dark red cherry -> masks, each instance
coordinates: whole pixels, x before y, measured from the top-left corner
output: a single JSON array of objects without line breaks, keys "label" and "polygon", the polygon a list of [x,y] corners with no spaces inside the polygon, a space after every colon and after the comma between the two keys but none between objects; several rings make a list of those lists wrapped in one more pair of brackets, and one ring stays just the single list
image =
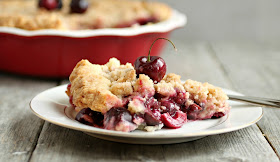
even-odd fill
[{"label": "dark red cherry", "polygon": [[137,21],[136,22],[140,25],[145,25],[149,23],[155,23],[159,21],[156,17],[150,17],[148,18],[141,18],[137,19]]},{"label": "dark red cherry", "polygon": [[84,13],[87,9],[89,5],[87,1],[85,0],[72,0],[70,5],[71,11],[69,12],[74,13]]},{"label": "dark red cherry", "polygon": [[186,101],[187,95],[185,92],[177,92],[176,96],[175,96],[171,98],[175,101],[174,102],[181,106],[183,106],[184,105]]},{"label": "dark red cherry", "polygon": [[147,125],[150,126],[158,125],[158,124],[162,123],[161,120],[161,114],[159,110],[155,109],[148,111],[144,114],[144,118]]},{"label": "dark red cherry", "polygon": [[152,44],[149,51],[148,56],[141,56],[137,58],[134,64],[134,65],[136,72],[137,75],[142,74],[148,75],[154,82],[155,83],[157,83],[162,80],[166,72],[166,64],[164,60],[161,57],[157,56],[150,56],[151,49],[153,45],[157,40],[162,39],[169,41],[173,46],[176,49],[174,44],[168,39],[164,38],[157,38]]},{"label": "dark red cherry", "polygon": [[216,112],[216,114],[215,112],[211,118],[214,119],[222,117],[225,115],[223,112]]},{"label": "dark red cherry", "polygon": [[133,123],[138,124],[136,125],[140,125],[145,122],[144,115],[142,114],[133,114],[132,119]]},{"label": "dark red cherry", "polygon": [[181,111],[177,111],[175,115],[172,118],[169,113],[165,113],[161,115],[162,123],[163,121],[164,125],[170,128],[180,128],[186,121],[187,123],[187,117],[186,113],[185,113]]},{"label": "dark red cherry", "polygon": [[134,64],[136,71],[137,74],[145,74],[149,76],[154,82],[155,83],[161,81],[164,76],[166,72],[166,64],[164,60],[160,57],[156,56],[152,56],[150,57],[150,61],[148,61],[148,57],[146,56],[140,56],[142,57],[138,57]]},{"label": "dark red cherry", "polygon": [[84,108],[86,109],[83,109],[77,114],[75,119],[80,122],[88,125],[98,126],[102,126],[103,124],[103,122],[104,116],[99,112],[94,111],[89,108]]},{"label": "dark red cherry", "polygon": [[166,109],[162,112],[167,113],[167,112],[172,116],[174,116],[180,107],[172,101],[167,99],[164,99],[160,101],[162,107],[163,105],[165,108]]},{"label": "dark red cherry", "polygon": [[44,8],[48,10],[53,10],[59,8],[57,9],[61,9],[62,7],[62,1],[60,0],[39,0],[39,4],[38,4],[40,8]]},{"label": "dark red cherry", "polygon": [[160,109],[160,103],[156,100],[154,99],[156,98],[150,97],[152,98],[147,98],[145,103],[144,104],[146,108],[150,110],[155,109]]},{"label": "dark red cherry", "polygon": [[203,110],[204,109],[197,104],[195,103],[191,105],[190,105],[187,110],[187,113],[188,119],[194,120],[198,119],[198,116],[199,112]]},{"label": "dark red cherry", "polygon": [[198,105],[194,103],[195,104],[190,105],[189,107],[189,111],[192,112],[198,112],[202,110],[202,108]]}]

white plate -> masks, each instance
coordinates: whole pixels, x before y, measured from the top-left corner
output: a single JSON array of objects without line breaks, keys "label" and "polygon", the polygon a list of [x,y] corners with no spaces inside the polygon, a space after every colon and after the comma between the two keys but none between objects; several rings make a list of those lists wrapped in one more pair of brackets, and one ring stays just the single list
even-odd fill
[{"label": "white plate", "polygon": [[[77,130],[82,131],[92,136],[103,139],[112,141],[137,144],[165,144],[186,142],[198,139],[210,135],[220,134],[237,130],[247,127],[255,123],[261,119],[263,112],[261,107],[251,106],[238,102],[230,101],[229,102],[232,108],[230,113],[222,118],[188,122],[182,127],[178,129],[163,129],[153,132],[147,132],[139,130],[127,133],[128,132],[121,132],[108,130],[97,128],[80,123],[74,119],[76,113],[69,103],[68,97],[65,93],[67,85],[63,85],[61,86],[55,87],[42,92],[33,98],[30,103],[30,107],[34,114],[43,119],[54,124],[64,127]],[[238,95],[239,94],[230,90],[224,89],[225,92],[229,94],[234,94]]]}]

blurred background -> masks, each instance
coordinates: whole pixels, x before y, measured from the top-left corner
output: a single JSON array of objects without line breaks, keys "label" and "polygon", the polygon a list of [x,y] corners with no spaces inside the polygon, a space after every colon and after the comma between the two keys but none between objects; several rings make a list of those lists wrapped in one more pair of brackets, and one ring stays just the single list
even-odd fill
[{"label": "blurred background", "polygon": [[222,41],[226,40],[268,42],[275,42],[280,41],[280,1],[276,0],[245,0],[247,1],[239,0],[213,0],[209,1],[205,0],[157,0],[166,3],[175,9],[186,14],[188,18],[187,26],[174,32],[173,31],[173,36],[179,39],[195,41]]},{"label": "blurred background", "polygon": [[[232,1],[228,0],[213,0],[209,1],[205,0],[150,0],[153,1],[159,1],[167,4],[171,7],[187,15],[188,20],[187,25],[172,32],[171,39],[175,44],[178,49],[177,55],[170,55],[170,53],[174,53],[172,46],[168,45],[162,52],[162,57],[167,60],[167,64],[173,64],[175,65],[169,67],[169,72],[176,72],[183,67],[179,64],[174,64],[180,58],[186,57],[186,60],[190,58],[190,54],[202,51],[201,59],[210,53],[212,58],[217,51],[215,42],[228,43],[230,45],[220,45],[226,48],[222,53],[225,55],[235,55],[244,49],[244,55],[250,56],[249,55],[248,49],[252,49],[255,58],[256,52],[257,51],[262,55],[266,55],[257,47],[261,47],[265,50],[273,52],[272,56],[276,58],[279,56],[280,28],[280,23],[279,19],[280,13],[279,7],[280,5],[280,1],[272,0],[245,0],[247,1],[239,0]],[[65,67],[70,67],[69,74],[77,61],[85,57],[80,55],[76,55],[76,53],[90,53],[83,47],[89,47],[99,54],[95,47],[86,45],[81,48],[76,47],[76,51],[71,50],[72,54],[70,54],[68,50],[64,56],[72,56],[68,58],[74,58],[78,60],[72,60],[72,64],[67,61],[57,64],[66,69]],[[41,54],[50,60],[49,53],[57,52],[58,53],[64,53],[54,48],[45,48],[51,51],[44,50],[45,56],[39,48]],[[187,66],[186,70],[178,73],[183,76],[190,76],[193,69]],[[151,43],[147,41],[143,41],[141,46],[149,48]],[[209,80],[208,75],[201,79],[191,76],[192,78],[200,80]],[[67,47],[62,45],[57,47],[66,51]],[[35,52],[34,55],[45,62],[45,60]],[[277,66],[279,61],[279,60],[268,57],[266,58],[277,61]],[[60,68],[53,68],[56,73]],[[104,48],[100,48],[101,53],[105,51]],[[49,73],[49,68],[43,68]],[[87,59],[92,58],[96,59],[90,55]],[[38,47],[33,45],[32,45],[32,49]],[[63,43],[63,41],[58,40],[58,42]],[[25,2],[30,0],[21,0]],[[40,61],[37,61],[41,67]],[[251,58],[247,59],[252,62]],[[48,43],[46,47],[50,47]],[[141,55],[143,54],[137,50]],[[122,54],[125,52],[119,52]],[[256,64],[259,65],[258,61]],[[57,61],[55,56],[55,61]],[[82,50],[87,52],[80,51]],[[118,51],[122,50],[113,50]]]},{"label": "blurred background", "polygon": [[239,0],[213,0],[209,1],[205,0],[159,0],[168,4],[172,7],[186,14],[188,18],[187,26],[179,30],[173,31],[173,36],[180,39],[185,39],[194,41],[198,40],[209,41],[222,41],[227,40],[246,41],[269,42],[277,43],[280,39],[280,22],[279,18],[280,14],[280,1],[274,0],[245,0],[247,1]]}]

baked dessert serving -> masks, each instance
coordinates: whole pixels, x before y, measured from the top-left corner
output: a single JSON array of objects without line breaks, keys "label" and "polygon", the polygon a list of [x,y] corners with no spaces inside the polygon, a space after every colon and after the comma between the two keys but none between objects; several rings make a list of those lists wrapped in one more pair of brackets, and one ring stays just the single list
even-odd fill
[{"label": "baked dessert serving", "polygon": [[95,29],[106,28],[114,28],[135,27],[137,26],[160,22],[168,19],[171,15],[171,8],[165,4],[157,2],[129,0],[30,0],[26,1],[20,0],[0,0],[0,26],[13,27],[28,30],[50,29],[73,30]]},{"label": "baked dessert serving", "polygon": [[105,65],[92,64],[86,60],[81,60],[74,68],[69,78],[71,83],[68,86],[66,92],[69,97],[70,102],[78,113],[75,119],[82,123],[93,126],[110,130],[129,132],[139,128],[147,131],[155,131],[163,127],[172,128],[179,128],[189,120],[199,120],[222,117],[230,112],[230,107],[227,102],[228,98],[221,88],[212,85],[208,83],[202,83],[193,80],[181,81],[180,76],[172,73],[165,75],[166,71],[166,65],[163,59],[157,56],[147,56],[140,57],[135,61],[134,66],[130,63],[126,63],[125,65],[121,65],[119,60],[115,58],[111,58]]}]

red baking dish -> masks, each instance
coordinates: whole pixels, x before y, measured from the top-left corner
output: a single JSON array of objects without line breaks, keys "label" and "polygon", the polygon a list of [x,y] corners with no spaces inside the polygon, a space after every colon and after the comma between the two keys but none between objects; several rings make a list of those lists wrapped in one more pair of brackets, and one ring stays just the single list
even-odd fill
[{"label": "red baking dish", "polygon": [[[128,28],[108,29],[85,30],[75,31],[49,30],[45,30],[29,31],[15,28],[5,27],[0,27],[0,70],[8,72],[33,76],[48,77],[60,77],[58,78],[68,77],[77,62],[83,59],[87,59],[93,63],[104,64],[112,57],[116,57],[123,63],[129,62],[133,63],[136,58],[143,55],[147,55],[151,44],[156,38],[163,37],[167,38],[174,29],[184,26],[186,23],[186,16],[177,11],[173,10],[171,18],[162,22],[154,24]],[[152,55],[159,55],[166,41],[160,40],[155,43],[151,52]]]}]

